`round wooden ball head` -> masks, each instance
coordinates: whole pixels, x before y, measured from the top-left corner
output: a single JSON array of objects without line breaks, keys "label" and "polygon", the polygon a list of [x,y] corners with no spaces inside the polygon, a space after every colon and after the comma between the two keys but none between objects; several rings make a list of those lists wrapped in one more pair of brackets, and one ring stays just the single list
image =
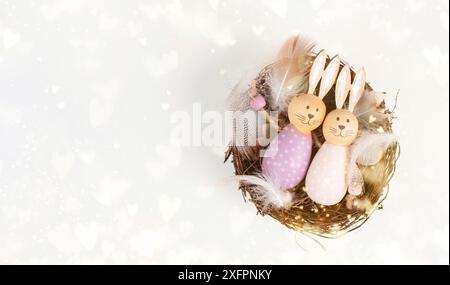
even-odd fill
[{"label": "round wooden ball head", "polygon": [[310,134],[312,130],[318,128],[322,123],[324,119],[326,112],[326,107],[323,101],[317,96],[310,94],[302,94],[293,98],[288,107],[288,115],[290,123],[294,125],[299,131],[305,134]]},{"label": "round wooden ball head", "polygon": [[336,109],[329,113],[325,119],[322,129],[323,129],[323,134],[327,142],[336,145],[345,146],[349,146],[355,139],[357,135],[358,131],[358,121],[354,114],[347,110],[341,109]]}]

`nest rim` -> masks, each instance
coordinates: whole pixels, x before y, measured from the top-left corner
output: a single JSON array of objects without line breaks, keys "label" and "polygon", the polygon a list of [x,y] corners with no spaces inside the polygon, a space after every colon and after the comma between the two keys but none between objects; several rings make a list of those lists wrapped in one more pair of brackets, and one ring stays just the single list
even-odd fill
[{"label": "nest rim", "polygon": [[[377,210],[382,209],[382,204],[389,194],[389,184],[396,170],[396,164],[400,155],[400,144],[396,142],[388,147],[377,164],[370,166],[360,166],[364,181],[364,192],[358,196],[352,196],[347,193],[344,199],[336,205],[326,206],[313,202],[304,191],[304,180],[297,186],[288,190],[294,194],[294,203],[288,208],[263,207],[254,186],[241,182],[239,188],[245,201],[250,201],[255,205],[257,213],[263,216],[268,215],[288,228],[297,232],[309,234],[326,238],[338,238],[363,226]],[[258,154],[264,148],[260,146],[251,147],[254,155],[250,161],[239,152],[236,146],[230,145],[225,154],[225,162],[231,158],[235,171],[235,175],[252,175],[261,171],[262,158]],[[269,100],[268,94],[269,90],[266,85],[266,78],[275,64],[271,64],[262,69],[256,80],[257,92]],[[386,108],[384,101],[380,106],[384,111],[388,118],[379,124],[385,132],[392,133],[393,118],[393,111]],[[334,91],[332,95],[326,95],[327,114],[334,109],[328,105],[334,105]],[[279,120],[279,130],[281,130],[290,122],[282,115]],[[312,131],[323,144],[322,127]],[[312,157],[314,157],[319,147],[314,147]],[[368,83],[366,89],[373,90]],[[354,75],[354,69],[351,74]]]}]

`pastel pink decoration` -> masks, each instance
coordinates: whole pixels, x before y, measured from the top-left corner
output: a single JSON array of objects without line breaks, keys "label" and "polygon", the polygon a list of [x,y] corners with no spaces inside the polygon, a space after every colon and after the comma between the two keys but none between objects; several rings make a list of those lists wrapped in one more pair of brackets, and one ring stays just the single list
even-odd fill
[{"label": "pastel pink decoration", "polygon": [[291,124],[282,130],[271,143],[265,154],[262,164],[262,173],[267,176],[282,189],[286,190],[296,186],[304,179],[310,161],[312,148],[312,138],[310,134],[304,134],[300,132]]},{"label": "pastel pink decoration", "polygon": [[325,142],[314,157],[314,159],[310,165],[306,179],[306,189],[308,196],[315,202],[327,206],[339,203],[344,197],[347,191],[346,172],[348,160],[348,147],[336,145]]},{"label": "pastel pink decoration", "polygon": [[256,111],[258,111],[264,108],[266,104],[266,102],[263,96],[259,95],[258,95],[252,99],[250,103],[251,108]]}]

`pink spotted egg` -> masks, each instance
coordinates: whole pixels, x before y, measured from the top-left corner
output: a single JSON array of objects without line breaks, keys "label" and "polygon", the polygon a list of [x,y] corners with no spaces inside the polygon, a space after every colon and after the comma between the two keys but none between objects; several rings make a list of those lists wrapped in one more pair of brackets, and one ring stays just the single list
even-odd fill
[{"label": "pink spotted egg", "polygon": [[310,134],[306,134],[299,132],[291,123],[275,137],[268,148],[264,156],[262,164],[262,171],[265,176],[267,176],[282,189],[289,189],[298,185],[304,178],[308,168],[310,161],[312,149],[312,138]]}]

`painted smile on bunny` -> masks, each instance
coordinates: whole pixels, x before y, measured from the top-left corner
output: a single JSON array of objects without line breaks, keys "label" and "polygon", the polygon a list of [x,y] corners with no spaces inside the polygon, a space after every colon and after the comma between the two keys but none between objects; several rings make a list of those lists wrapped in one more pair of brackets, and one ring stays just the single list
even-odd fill
[{"label": "painted smile on bunny", "polygon": [[308,114],[308,118],[305,116],[301,114],[295,114],[295,115],[299,120],[302,124],[310,126],[320,125],[319,124],[323,121],[321,120],[314,119],[314,115],[310,114]]},{"label": "painted smile on bunny", "polygon": [[345,138],[351,136],[354,132],[350,130],[343,132],[342,130],[338,132],[334,127],[329,129],[331,130],[330,131],[334,136],[339,137]]},{"label": "painted smile on bunny", "polygon": [[340,137],[345,138],[350,136],[354,134],[354,131],[352,130],[345,130],[345,126],[341,125],[337,127],[339,127],[339,131],[334,127],[332,127],[329,129],[331,133],[332,134],[337,137]]},{"label": "painted smile on bunny", "polygon": [[322,123],[326,113],[326,107],[321,98],[317,96],[310,94],[301,94],[294,97],[289,105],[288,111],[289,119],[294,126],[300,131],[307,134],[318,127]]},{"label": "painted smile on bunny", "polygon": [[355,115],[344,109],[336,109],[329,113],[327,117],[325,118],[323,126],[324,134],[325,138],[330,142],[332,142],[337,145],[342,145],[346,146],[350,144],[356,137],[358,128],[358,121]]}]

